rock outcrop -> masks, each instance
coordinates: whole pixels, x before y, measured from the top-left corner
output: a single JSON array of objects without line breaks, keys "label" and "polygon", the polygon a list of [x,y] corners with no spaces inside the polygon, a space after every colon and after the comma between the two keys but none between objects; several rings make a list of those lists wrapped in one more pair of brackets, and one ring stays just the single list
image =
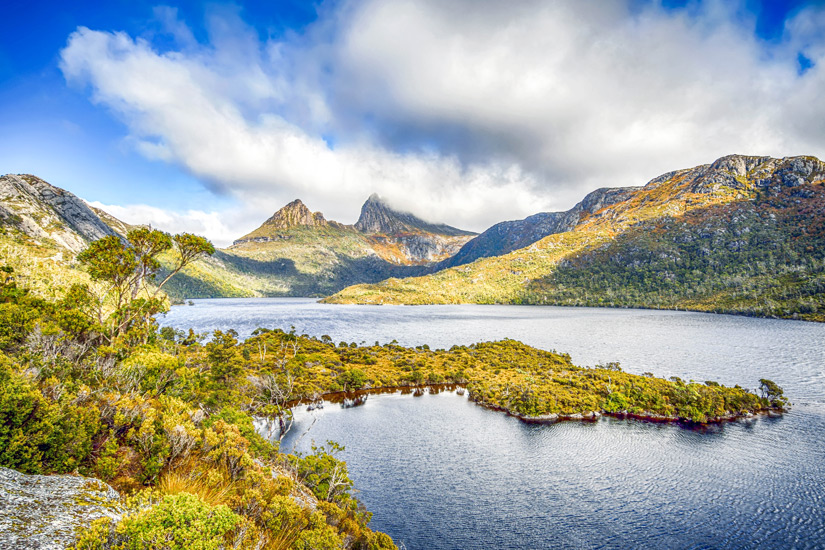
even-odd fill
[{"label": "rock outcrop", "polygon": [[376,194],[372,194],[363,205],[359,218],[355,225],[357,229],[365,233],[375,233],[393,235],[409,232],[421,232],[447,236],[474,236],[475,233],[463,230],[444,224],[433,224],[425,221],[408,212],[404,212],[394,209]]},{"label": "rock outcrop", "polygon": [[334,222],[328,222],[320,212],[312,212],[300,199],[296,199],[277,211],[258,228],[252,232],[234,241],[233,246],[249,242],[267,242],[283,238],[283,232],[293,228],[302,226],[311,227],[324,227],[332,224],[341,225]]},{"label": "rock outcrop", "polygon": [[476,234],[444,224],[434,224],[424,221],[410,213],[398,211],[391,207],[377,195],[373,193],[362,207],[360,216],[355,225],[356,229],[371,236],[375,244],[395,246],[407,262],[420,264],[435,262],[451,256]]},{"label": "rock outcrop", "polygon": [[776,192],[785,187],[793,187],[822,180],[825,176],[825,163],[814,157],[804,156],[788,157],[780,159],[762,156],[728,155],[708,164],[689,169],[670,172],[651,180],[644,188],[652,188],[677,177],[687,183],[685,191],[696,193],[712,193],[727,189],[743,191],[762,190],[770,190]]},{"label": "rock outcrop", "polygon": [[107,224],[103,222],[85,202],[69,192],[54,186],[34,176],[33,175],[7,175],[0,177],[0,223],[13,226],[34,239],[50,239],[72,252],[78,252],[84,248],[87,243],[116,233]]},{"label": "rock outcrop", "polygon": [[94,520],[105,517],[117,520],[121,517],[118,493],[108,485],[97,479],[71,475],[44,476],[23,474],[7,468],[0,467],[0,548],[24,550],[64,550],[76,542],[75,533],[78,527],[87,526]]}]

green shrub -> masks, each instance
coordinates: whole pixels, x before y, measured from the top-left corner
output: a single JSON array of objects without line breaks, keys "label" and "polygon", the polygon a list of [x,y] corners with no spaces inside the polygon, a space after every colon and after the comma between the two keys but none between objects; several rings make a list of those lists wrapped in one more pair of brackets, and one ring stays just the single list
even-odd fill
[{"label": "green shrub", "polygon": [[99,520],[80,532],[74,550],[219,550],[225,548],[229,537],[243,519],[224,505],[210,506],[195,496],[187,493],[181,493],[176,495],[168,495],[155,505],[126,516],[114,529],[108,520]]}]

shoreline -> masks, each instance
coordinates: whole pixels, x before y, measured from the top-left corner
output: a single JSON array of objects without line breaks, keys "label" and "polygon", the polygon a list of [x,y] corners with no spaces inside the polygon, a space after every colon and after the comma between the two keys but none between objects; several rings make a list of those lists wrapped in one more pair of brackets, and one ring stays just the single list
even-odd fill
[{"label": "shoreline", "polygon": [[319,403],[339,404],[346,408],[364,405],[370,395],[386,395],[397,394],[418,397],[426,393],[437,394],[448,391],[464,390],[468,395],[468,400],[480,407],[505,414],[515,418],[526,424],[552,424],[575,421],[589,423],[596,422],[602,417],[662,424],[677,424],[687,427],[699,427],[711,425],[717,425],[760,416],[781,416],[788,410],[780,408],[766,408],[708,418],[705,422],[698,422],[686,417],[663,415],[655,413],[635,413],[628,411],[611,412],[603,410],[572,413],[553,413],[537,416],[528,416],[497,405],[476,400],[465,383],[440,383],[432,384],[397,386],[385,386],[373,388],[363,388],[351,391],[340,391],[325,393],[312,398],[306,397],[286,403],[289,410],[304,405],[317,408]]}]

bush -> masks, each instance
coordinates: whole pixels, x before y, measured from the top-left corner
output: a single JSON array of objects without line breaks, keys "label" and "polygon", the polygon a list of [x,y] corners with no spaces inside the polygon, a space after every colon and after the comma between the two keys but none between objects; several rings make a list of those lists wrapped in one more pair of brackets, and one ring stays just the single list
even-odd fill
[{"label": "bush", "polygon": [[113,529],[107,525],[107,520],[94,522],[89,529],[80,532],[74,550],[219,550],[226,547],[227,541],[232,532],[244,520],[224,505],[211,507],[195,496],[187,493],[182,493],[175,495],[167,495],[156,505],[127,516]]}]

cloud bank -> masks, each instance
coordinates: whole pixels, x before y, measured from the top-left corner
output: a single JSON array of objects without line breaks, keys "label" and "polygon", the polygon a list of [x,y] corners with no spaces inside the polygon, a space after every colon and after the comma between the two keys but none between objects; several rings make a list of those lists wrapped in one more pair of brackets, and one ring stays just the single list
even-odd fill
[{"label": "cloud bank", "polygon": [[181,166],[216,192],[233,195],[242,204],[247,227],[238,228],[227,218],[220,244],[247,231],[288,201],[298,197],[332,219],[352,223],[365,197],[374,192],[425,218],[479,231],[496,222],[545,210],[568,208],[586,192],[601,186],[639,185],[662,172],[708,162],[729,153],[784,155],[825,153],[825,97],[821,93],[825,79],[825,14],[811,7],[788,21],[780,41],[765,43],[754,35],[755,22],[726,3],[707,3],[677,10],[625,1],[498,2],[482,0],[364,0],[321,5],[318,20],[301,33],[263,41],[237,10],[216,7],[207,17],[208,41],[200,44],[171,8],[156,11],[177,46],[162,50],[149,38],[79,27],[61,53],[61,67],[68,81],[89,88],[92,100],[112,110],[129,127],[130,139],[144,156]]}]

